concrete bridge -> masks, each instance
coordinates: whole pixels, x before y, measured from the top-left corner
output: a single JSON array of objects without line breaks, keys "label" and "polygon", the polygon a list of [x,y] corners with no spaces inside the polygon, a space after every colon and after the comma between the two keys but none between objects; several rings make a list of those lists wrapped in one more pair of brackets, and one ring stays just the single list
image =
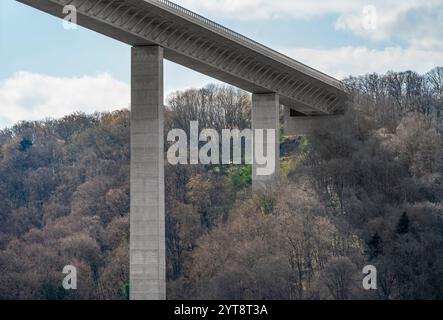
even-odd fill
[{"label": "concrete bridge", "polygon": [[68,5],[76,7],[78,24],[132,46],[131,81],[131,168],[130,257],[130,299],[166,299],[165,260],[165,234],[164,173],[163,62],[164,58],[252,93],[252,129],[275,129],[276,171],[273,176],[257,176],[256,171],[258,166],[253,164],[253,189],[260,190],[267,188],[278,177],[279,157],[279,105],[285,106],[285,130],[290,134],[303,134],[309,127],[319,125],[330,117],[344,112],[346,93],[339,81],[205,18],[166,0],[16,0],[55,16],[64,18],[63,8]]}]

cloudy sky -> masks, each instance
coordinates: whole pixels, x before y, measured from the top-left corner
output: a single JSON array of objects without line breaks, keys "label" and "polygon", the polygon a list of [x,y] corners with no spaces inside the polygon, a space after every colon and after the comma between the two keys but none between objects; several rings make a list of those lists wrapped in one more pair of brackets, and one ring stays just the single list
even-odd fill
[{"label": "cloudy sky", "polygon": [[[414,70],[423,74],[438,65],[443,65],[443,0],[222,0],[174,0],[179,4],[286,54],[293,58],[338,78],[375,72]],[[22,120],[36,120],[52,117],[60,117],[75,111],[89,112],[111,110],[129,106],[130,47],[83,28],[72,30],[63,29],[62,21],[12,0],[0,0],[0,129]],[[176,90],[202,86],[216,81],[180,66],[167,62],[165,66],[165,89],[166,95]]]}]

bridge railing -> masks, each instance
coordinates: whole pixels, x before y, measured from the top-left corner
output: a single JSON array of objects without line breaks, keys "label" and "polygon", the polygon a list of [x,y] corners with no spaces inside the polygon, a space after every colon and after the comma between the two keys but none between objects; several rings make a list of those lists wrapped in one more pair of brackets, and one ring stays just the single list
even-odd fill
[{"label": "bridge railing", "polygon": [[230,34],[230,35],[242,40],[243,41],[256,45],[260,45],[260,44],[251,39],[248,38],[236,32],[217,23],[198,14],[172,2],[167,0],[154,0],[183,13],[192,17],[216,29],[224,32]]}]

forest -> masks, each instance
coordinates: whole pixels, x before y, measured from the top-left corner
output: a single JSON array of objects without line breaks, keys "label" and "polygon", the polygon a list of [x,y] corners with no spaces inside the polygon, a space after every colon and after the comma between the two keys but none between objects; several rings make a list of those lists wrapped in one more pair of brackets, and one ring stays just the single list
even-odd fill
[{"label": "forest", "polygon": [[[264,194],[253,193],[251,186],[251,167],[247,165],[172,165],[165,162],[166,202],[167,299],[255,299],[259,300],[294,299],[348,300],[353,299],[407,300],[412,299],[443,299],[443,67],[438,67],[422,75],[411,71],[350,77],[343,81],[352,95],[344,115],[302,137],[281,136],[281,180],[276,188]],[[129,181],[130,138],[128,109],[108,113],[85,114],[77,112],[63,118],[31,122],[24,121],[0,131],[0,299],[128,299]],[[165,133],[177,127],[188,132],[190,121],[199,121],[200,128],[237,129],[251,128],[251,98],[249,94],[229,86],[210,85],[204,88],[177,92],[169,96],[165,112]],[[77,290],[65,291],[62,286],[63,266],[76,265],[79,277]],[[378,290],[365,291],[362,286],[362,268],[367,265],[376,265]]]}]

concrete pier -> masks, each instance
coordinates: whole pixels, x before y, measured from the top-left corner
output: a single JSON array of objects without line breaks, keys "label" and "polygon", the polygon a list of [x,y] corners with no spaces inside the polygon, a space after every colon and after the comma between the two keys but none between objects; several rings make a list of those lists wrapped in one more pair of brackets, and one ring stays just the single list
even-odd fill
[{"label": "concrete pier", "polygon": [[166,299],[165,258],[165,211],[164,188],[164,137],[163,74],[163,48],[156,46],[132,47],[131,58],[131,169],[130,185],[131,189],[130,206],[130,300],[159,300]]},{"label": "concrete pier", "polygon": [[284,135],[295,135],[299,136],[306,135],[314,129],[320,127],[324,127],[330,122],[339,119],[344,116],[340,115],[333,115],[311,116],[305,116],[301,115],[293,116],[292,117],[290,108],[284,107]]},{"label": "concrete pier", "polygon": [[279,114],[280,104],[279,95],[274,93],[269,94],[252,94],[252,126],[253,130],[258,129],[275,129],[275,139],[271,145],[267,144],[266,132],[264,138],[264,151],[266,155],[270,147],[274,149],[275,172],[271,175],[261,175],[257,172],[259,168],[264,167],[257,164],[255,158],[255,153],[254,156],[254,161],[252,170],[253,178],[253,191],[265,191],[271,187],[278,180],[280,169],[280,143],[279,145],[280,133]]}]

